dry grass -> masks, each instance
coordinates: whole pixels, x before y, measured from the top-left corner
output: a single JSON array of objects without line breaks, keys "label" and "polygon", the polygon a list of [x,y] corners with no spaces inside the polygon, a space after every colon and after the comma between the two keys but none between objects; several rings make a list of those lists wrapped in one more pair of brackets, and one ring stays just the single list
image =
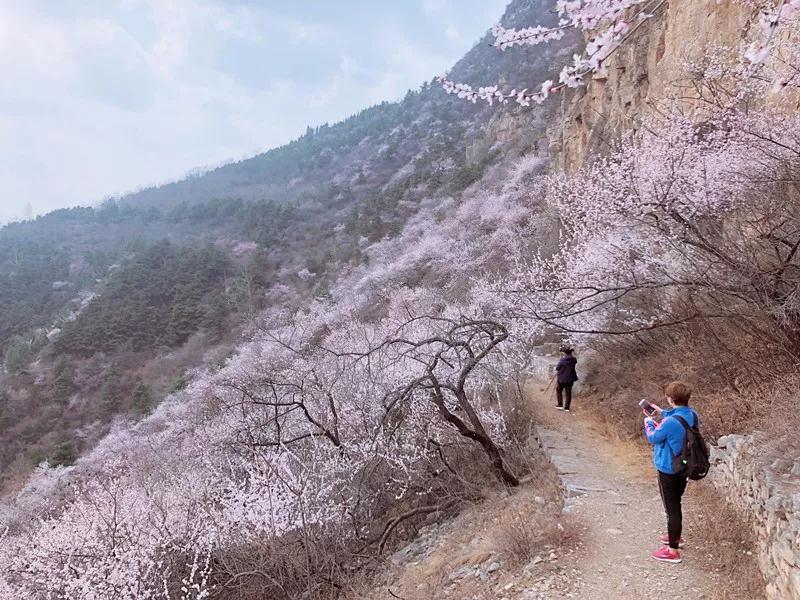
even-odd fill
[{"label": "dry grass", "polygon": [[690,406],[698,411],[701,416],[706,440],[713,441],[725,434],[763,430],[779,435],[794,430],[800,420],[797,409],[800,377],[795,366],[786,360],[784,354],[772,354],[773,348],[736,336],[737,332],[720,327],[712,336],[689,330],[655,334],[647,340],[625,338],[607,341],[599,348],[590,365],[584,364],[583,379],[585,391],[591,398],[599,418],[605,420],[623,437],[638,438],[641,430],[641,413],[636,405],[639,399],[646,398],[664,406],[663,386],[672,380],[684,380],[694,389]]},{"label": "dry grass", "polygon": [[[528,577],[521,568],[537,555],[547,555],[550,549],[570,546],[577,538],[577,528],[560,513],[560,498],[537,501],[539,490],[530,481],[521,489],[509,495],[502,493],[491,494],[484,502],[466,509],[450,523],[443,527],[428,555],[389,570],[380,581],[373,581],[371,588],[362,582],[360,588],[354,587],[346,597],[349,600],[374,600],[398,597],[408,600],[427,600],[444,597],[489,600],[498,598],[498,590],[509,584],[524,586]],[[502,568],[485,581],[473,575],[453,580],[452,575],[460,569],[478,570],[497,560]]]},{"label": "dry grass", "polygon": [[714,549],[714,553],[697,555],[695,559],[701,563],[706,570],[720,574],[722,579],[737,582],[730,590],[719,590],[713,600],[756,600],[764,597],[765,582],[754,556],[756,551],[750,526],[746,523],[729,503],[709,484],[697,485],[694,491],[696,505],[702,506],[702,510],[687,515],[687,529],[691,529],[693,536],[698,536],[702,545]]},{"label": "dry grass", "polygon": [[[748,433],[756,429],[768,431],[772,440],[790,439],[785,433],[797,425],[797,377],[788,372],[779,377],[765,369],[762,380],[752,376],[752,367],[759,359],[756,348],[735,347],[729,338],[723,352],[714,352],[711,345],[686,343],[679,352],[670,352],[659,346],[647,347],[633,341],[616,341],[599,350],[595,365],[603,365],[586,371],[584,381],[590,382],[586,401],[594,406],[595,422],[594,429],[613,442],[609,447],[616,448],[621,458],[649,453],[649,447],[641,440],[642,417],[636,403],[643,396],[664,406],[662,386],[672,380],[686,380],[694,389],[691,405],[701,416],[705,438],[710,444],[726,433]],[[765,583],[754,556],[753,530],[711,484],[702,483],[692,489],[694,509],[685,515],[686,527],[702,547],[711,548],[713,552],[697,556],[705,570],[716,573],[720,579],[737,582],[728,590],[719,589],[714,600],[747,600],[763,598]],[[732,360],[732,355],[746,355],[744,367]],[[641,465],[650,464],[639,459]]]},{"label": "dry grass", "polygon": [[523,566],[552,548],[563,548],[571,546],[578,540],[578,532],[572,521],[550,507],[542,505],[536,510],[536,499],[542,496],[534,496],[534,511],[528,506],[515,507],[503,513],[500,520],[493,529],[494,544],[508,566],[515,567]]},{"label": "dry grass", "polygon": [[[712,548],[714,553],[693,555],[692,559],[699,562],[703,570],[716,573],[722,581],[736,581],[736,585],[729,590],[719,589],[711,600],[755,600],[764,598],[765,582],[754,557],[755,549],[752,528],[710,483],[705,481],[692,485],[691,499],[692,510],[684,511],[684,529],[691,532],[692,547]],[[603,446],[603,452],[612,457],[632,473],[652,478],[653,470],[649,458],[651,449],[641,439],[633,440],[617,434],[617,430],[605,420],[593,427],[610,442]]]},{"label": "dry grass", "polygon": [[[363,582],[349,591],[348,600],[373,600],[398,597],[408,600],[427,600],[445,597],[457,598],[494,599],[503,585],[523,585],[527,576],[521,568],[538,555],[547,555],[550,549],[570,546],[577,541],[577,527],[562,513],[564,492],[560,479],[549,461],[530,436],[530,406],[517,402],[506,457],[524,483],[518,488],[510,491],[497,487],[487,490],[483,500],[464,509],[453,521],[443,524],[427,555],[387,571],[371,588]],[[454,581],[451,576],[460,569],[483,569],[494,560],[502,563],[502,569],[485,581],[472,575]],[[514,402],[512,397],[505,401]]]}]

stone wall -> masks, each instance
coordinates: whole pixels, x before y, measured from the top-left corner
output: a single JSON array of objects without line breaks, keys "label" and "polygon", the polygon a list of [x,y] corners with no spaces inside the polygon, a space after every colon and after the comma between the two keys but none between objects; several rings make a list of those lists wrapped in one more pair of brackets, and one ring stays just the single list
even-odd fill
[{"label": "stone wall", "polygon": [[800,455],[791,460],[784,453],[774,450],[764,434],[756,433],[748,436],[732,435],[720,437],[717,447],[712,448],[712,470],[709,476],[716,487],[726,493],[729,501],[740,509],[754,528],[758,551],[758,562],[768,584],[766,589],[768,600],[800,600]]},{"label": "stone wall", "polygon": [[558,351],[559,344],[546,344],[536,348],[536,350],[532,357],[528,370],[530,375],[547,382],[555,375],[555,367],[558,362],[560,355]]}]

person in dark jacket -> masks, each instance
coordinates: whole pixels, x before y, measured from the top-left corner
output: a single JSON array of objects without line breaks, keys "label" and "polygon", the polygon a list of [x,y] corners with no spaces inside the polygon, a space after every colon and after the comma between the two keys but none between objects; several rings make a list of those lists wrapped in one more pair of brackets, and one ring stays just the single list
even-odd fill
[{"label": "person in dark jacket", "polygon": [[561,410],[570,411],[570,407],[572,398],[572,389],[574,382],[579,379],[576,370],[577,359],[573,355],[573,349],[567,345],[562,345],[560,349],[563,355],[560,359],[556,366],[556,373],[557,383],[556,387],[557,403],[557,409]]}]

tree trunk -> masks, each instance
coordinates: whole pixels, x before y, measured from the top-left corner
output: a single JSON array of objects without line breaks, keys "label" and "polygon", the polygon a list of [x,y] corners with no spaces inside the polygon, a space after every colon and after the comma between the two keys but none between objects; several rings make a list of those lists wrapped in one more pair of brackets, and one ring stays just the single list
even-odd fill
[{"label": "tree trunk", "polygon": [[461,419],[447,409],[440,387],[431,393],[431,399],[438,409],[441,416],[458,430],[461,435],[479,443],[489,458],[496,475],[500,481],[509,486],[516,487],[520,485],[518,478],[509,470],[505,462],[501,448],[484,432],[482,426],[480,432],[472,429]]}]

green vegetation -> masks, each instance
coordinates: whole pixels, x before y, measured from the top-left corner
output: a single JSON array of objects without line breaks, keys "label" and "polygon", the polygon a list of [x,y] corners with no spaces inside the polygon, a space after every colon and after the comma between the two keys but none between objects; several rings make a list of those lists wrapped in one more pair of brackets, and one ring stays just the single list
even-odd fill
[{"label": "green vegetation", "polygon": [[149,412],[153,405],[153,398],[149,388],[140,378],[138,378],[132,391],[131,406],[131,411],[138,415],[143,415]]},{"label": "green vegetation", "polygon": [[4,236],[0,238],[0,327],[0,347],[13,336],[27,333],[31,329],[48,325],[51,321],[53,315],[64,303],[74,291],[54,283],[68,279],[69,269],[69,258],[67,254],[43,242],[9,239]]},{"label": "green vegetation", "polygon": [[75,320],[66,324],[55,344],[55,352],[87,357],[97,352],[110,352],[122,350],[143,351],[161,346],[174,347],[180,345],[204,324],[218,328],[227,315],[219,301],[230,266],[224,254],[212,246],[180,248],[168,242],[160,242],[124,264],[112,274],[102,294],[90,302]]},{"label": "green vegetation", "polygon": [[499,155],[499,151],[492,151],[480,160],[476,162],[463,164],[454,169],[450,177],[449,184],[451,191],[456,192],[460,192],[481,179],[489,166],[495,162]]},{"label": "green vegetation", "polygon": [[33,359],[36,354],[46,343],[46,338],[42,335],[32,335],[26,336],[16,335],[11,339],[6,348],[3,358],[3,365],[8,373],[13,374],[18,374],[26,370],[29,364]]},{"label": "green vegetation", "polygon": [[158,211],[120,208],[113,202],[108,202],[98,209],[86,208],[62,209],[28,222],[11,224],[0,229],[0,347],[0,353],[6,353],[12,338],[19,353],[19,336],[30,337],[35,329],[51,327],[59,315],[66,313],[79,292],[107,274],[109,267],[127,253],[135,251],[137,237],[146,236],[167,235],[166,227],[152,227],[158,216]]},{"label": "green vegetation", "polygon": [[64,406],[76,390],[76,386],[74,380],[74,368],[71,362],[65,357],[61,357],[57,361],[52,374],[52,380],[49,387],[49,395],[52,400]]}]

